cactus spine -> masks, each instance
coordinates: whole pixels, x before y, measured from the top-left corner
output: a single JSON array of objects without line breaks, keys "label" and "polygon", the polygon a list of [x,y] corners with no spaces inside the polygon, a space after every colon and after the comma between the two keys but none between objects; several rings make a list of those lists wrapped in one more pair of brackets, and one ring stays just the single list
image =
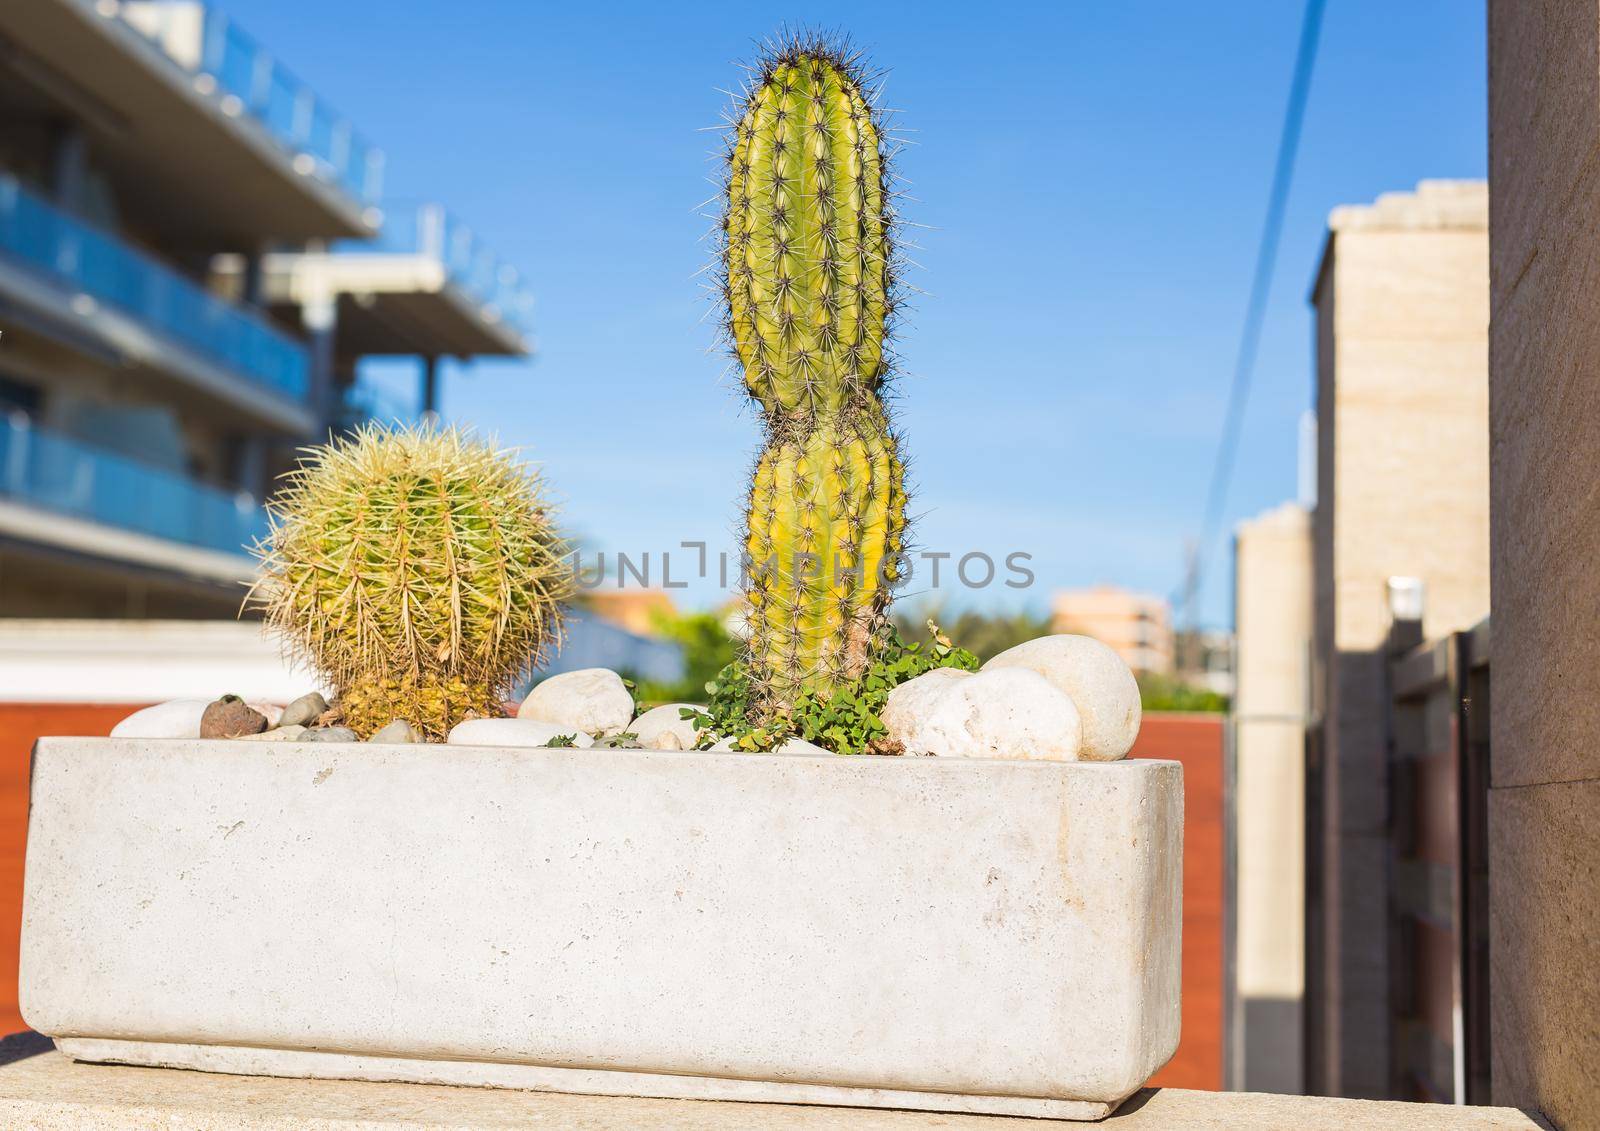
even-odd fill
[{"label": "cactus spine", "polygon": [[408,720],[432,740],[442,740],[456,721],[475,715],[496,715],[512,683],[561,637],[561,606],[573,585],[562,540],[536,473],[459,430],[366,428],[311,452],[270,505],[273,528],[257,552],[264,571],[251,596],[294,653],[307,660],[331,683],[346,723],[364,738],[396,719]]},{"label": "cactus spine", "polygon": [[822,693],[863,673],[897,578],[906,522],[903,466],[880,392],[889,367],[888,322],[895,306],[893,216],[881,124],[856,56],[814,37],[800,36],[770,47],[738,109],[726,159],[726,196],[721,253],[727,328],[748,392],[760,405],[767,435],[748,498],[746,593],[750,611],[746,660],[764,713],[780,712],[805,687]]}]

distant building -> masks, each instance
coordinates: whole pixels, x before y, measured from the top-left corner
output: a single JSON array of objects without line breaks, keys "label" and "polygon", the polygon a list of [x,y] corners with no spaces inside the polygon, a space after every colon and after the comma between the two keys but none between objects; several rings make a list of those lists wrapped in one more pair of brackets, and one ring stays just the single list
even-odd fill
[{"label": "distant building", "polygon": [[680,644],[653,636],[634,633],[616,624],[599,619],[586,610],[575,609],[568,620],[565,640],[560,651],[530,677],[529,685],[550,675],[587,668],[607,668],[633,679],[669,683],[681,680],[685,673],[684,649]]},{"label": "distant building", "polygon": [[1422,1035],[1397,1022],[1396,1003],[1414,987],[1391,984],[1392,906],[1407,893],[1392,888],[1391,813],[1409,801],[1389,789],[1387,647],[1394,616],[1391,579],[1402,579],[1427,597],[1420,628],[1428,640],[1471,627],[1489,613],[1489,194],[1481,182],[1424,182],[1413,192],[1385,194],[1373,204],[1334,209],[1312,298],[1316,311],[1317,490],[1312,527],[1313,609],[1307,766],[1306,1089],[1314,1094],[1379,1097],[1402,1094],[1411,1059],[1430,1055]]},{"label": "distant building", "polygon": [[658,635],[660,618],[672,616],[678,611],[670,593],[658,588],[597,588],[583,592],[581,604],[595,619],[610,623],[638,635],[648,637]]},{"label": "distant building", "polygon": [[1230,719],[1232,756],[1228,808],[1233,823],[1225,909],[1229,918],[1228,1088],[1247,1091],[1299,1094],[1303,1084],[1305,749],[1312,608],[1311,520],[1305,507],[1290,502],[1237,525],[1234,544],[1236,648],[1236,686]]},{"label": "distant building", "polygon": [[1164,599],[1111,586],[1103,585],[1085,589],[1058,591],[1052,598],[1052,632],[1089,635],[1114,649],[1136,674],[1167,674],[1174,669],[1174,639],[1169,605]]},{"label": "distant building", "polygon": [[1235,692],[1235,641],[1233,633],[1224,629],[1198,629],[1192,632],[1179,631],[1174,634],[1175,666],[1178,679],[1189,687],[1202,689],[1229,698]]},{"label": "distant building", "polygon": [[221,11],[193,0],[7,0],[0,4],[0,617],[232,617],[254,567],[242,547],[264,531],[263,499],[298,449],[368,418],[395,416],[355,383],[355,364],[366,355],[409,355],[423,360],[422,409],[434,408],[440,356],[527,355],[528,296],[514,272],[436,205],[389,215],[379,207],[383,157],[353,126]]}]

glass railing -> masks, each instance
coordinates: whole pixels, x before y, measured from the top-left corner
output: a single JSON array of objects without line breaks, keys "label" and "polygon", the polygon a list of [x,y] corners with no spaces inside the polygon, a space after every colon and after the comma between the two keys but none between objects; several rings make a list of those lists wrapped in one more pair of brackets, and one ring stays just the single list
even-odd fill
[{"label": "glass railing", "polygon": [[340,245],[349,250],[383,250],[427,256],[442,263],[451,282],[484,308],[489,316],[504,322],[523,335],[531,331],[533,296],[516,269],[496,256],[467,225],[463,224],[440,205],[431,203],[386,211],[381,233],[375,243]]},{"label": "glass railing", "polygon": [[134,0],[119,9],[124,20],[162,50],[175,64],[216,84],[211,92],[225,101],[224,110],[249,113],[287,152],[313,160],[318,176],[337,184],[363,204],[374,205],[381,195],[383,153],[364,142],[352,125],[268,53],[250,35],[224,13],[197,0]]},{"label": "glass railing", "polygon": [[267,530],[265,511],[249,494],[225,492],[31,425],[25,413],[14,413],[0,420],[0,496],[68,515],[211,550],[241,553]]},{"label": "glass railing", "polygon": [[359,381],[345,391],[338,410],[336,424],[345,429],[353,429],[365,424],[404,425],[414,422],[419,415],[417,409],[408,405],[392,392],[377,388],[364,381]]},{"label": "glass railing", "polygon": [[253,314],[213,296],[192,281],[134,250],[128,245],[61,212],[21,186],[15,178],[0,173],[0,255],[9,254],[35,270],[100,302],[119,308],[180,343],[250,380],[302,400],[309,389],[309,355],[306,349]]}]

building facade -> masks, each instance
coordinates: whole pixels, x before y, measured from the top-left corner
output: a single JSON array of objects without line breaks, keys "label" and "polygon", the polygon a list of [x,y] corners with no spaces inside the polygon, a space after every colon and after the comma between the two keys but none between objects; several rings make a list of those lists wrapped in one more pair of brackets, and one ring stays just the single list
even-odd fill
[{"label": "building facade", "polygon": [[1172,672],[1174,660],[1174,639],[1169,605],[1163,598],[1106,585],[1083,589],[1059,591],[1052,596],[1052,632],[1089,635],[1115,650],[1136,674],[1164,674]]},{"label": "building facade", "polygon": [[358,359],[383,353],[423,358],[426,409],[438,357],[526,353],[527,296],[516,275],[437,205],[391,217],[381,207],[382,156],[353,125],[222,12],[192,0],[11,0],[0,6],[0,616],[202,617],[234,615],[253,568],[242,548],[265,530],[261,501],[299,448],[374,414],[354,378]]},{"label": "building facade", "polygon": [[1488,199],[1482,183],[1424,182],[1414,192],[1387,194],[1371,205],[1335,209],[1312,298],[1316,313],[1317,502],[1312,526],[1313,618],[1307,771],[1306,1088],[1313,1093],[1382,1098],[1396,1091],[1391,1006],[1387,658],[1391,578],[1419,579],[1427,594],[1422,630],[1429,639],[1472,626],[1489,613]]}]

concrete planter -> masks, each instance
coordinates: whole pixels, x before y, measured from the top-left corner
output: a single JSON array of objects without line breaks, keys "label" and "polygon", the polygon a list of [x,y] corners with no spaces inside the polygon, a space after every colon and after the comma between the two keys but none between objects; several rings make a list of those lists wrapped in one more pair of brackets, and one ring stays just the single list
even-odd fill
[{"label": "concrete planter", "polygon": [[594,1093],[885,1106],[1094,1119],[1107,1114],[1172,1055],[1178,1036],[1182,767],[1170,762],[1077,763],[114,739],[41,739],[34,755],[21,961],[21,1011],[75,1059],[274,1075],[424,1081]]}]

